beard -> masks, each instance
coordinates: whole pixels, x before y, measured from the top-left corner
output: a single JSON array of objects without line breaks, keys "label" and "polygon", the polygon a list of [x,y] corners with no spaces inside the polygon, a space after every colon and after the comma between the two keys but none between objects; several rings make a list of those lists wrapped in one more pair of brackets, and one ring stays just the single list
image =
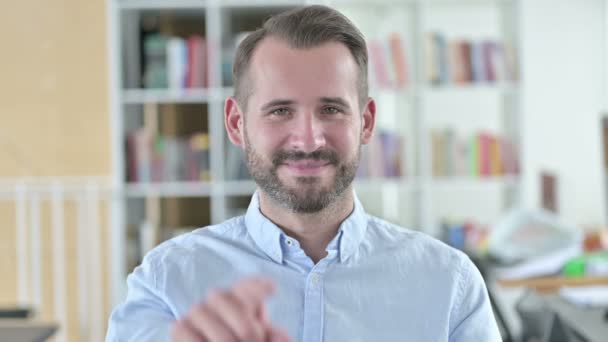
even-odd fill
[{"label": "beard", "polygon": [[[355,155],[351,160],[342,161],[335,151],[327,149],[317,150],[311,153],[305,153],[301,151],[295,151],[279,150],[272,154],[270,166],[265,160],[250,144],[247,133],[245,133],[245,154],[247,167],[250,174],[260,188],[277,204],[296,213],[308,214],[320,212],[338,199],[351,184],[356,175],[360,157],[361,147],[360,144]],[[335,173],[328,187],[322,185],[322,177],[296,177],[296,187],[290,187],[281,180],[278,175],[278,168],[287,161],[305,160],[324,161],[335,168]]]}]

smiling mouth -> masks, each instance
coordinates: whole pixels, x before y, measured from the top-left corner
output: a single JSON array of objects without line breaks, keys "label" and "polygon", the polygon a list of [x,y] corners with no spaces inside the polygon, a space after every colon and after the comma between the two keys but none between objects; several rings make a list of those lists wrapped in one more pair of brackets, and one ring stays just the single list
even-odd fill
[{"label": "smiling mouth", "polygon": [[299,160],[295,161],[288,161],[283,164],[285,166],[291,171],[297,174],[306,175],[312,175],[318,173],[331,164],[330,162],[323,160]]}]

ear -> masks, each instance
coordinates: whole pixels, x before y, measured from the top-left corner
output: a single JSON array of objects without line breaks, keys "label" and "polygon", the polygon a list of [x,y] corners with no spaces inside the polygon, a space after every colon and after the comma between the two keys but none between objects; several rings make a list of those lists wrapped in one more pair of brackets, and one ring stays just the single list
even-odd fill
[{"label": "ear", "polygon": [[370,97],[367,103],[364,108],[362,116],[362,144],[368,144],[373,136],[374,132],[375,125],[376,111],[376,105],[374,100]]},{"label": "ear", "polygon": [[236,100],[232,95],[226,99],[224,108],[225,124],[226,129],[228,137],[233,144],[237,146],[244,146],[244,117],[242,112]]}]

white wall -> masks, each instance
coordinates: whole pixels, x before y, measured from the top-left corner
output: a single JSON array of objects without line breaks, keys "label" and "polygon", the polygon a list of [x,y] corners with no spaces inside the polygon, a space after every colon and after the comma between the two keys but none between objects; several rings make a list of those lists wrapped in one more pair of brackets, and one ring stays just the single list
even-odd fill
[{"label": "white wall", "polygon": [[565,220],[580,224],[602,224],[606,222],[605,199],[600,122],[600,112],[605,103],[604,80],[605,76],[604,55],[605,50],[604,23],[605,8],[603,0],[576,1],[572,0],[526,0],[522,2],[521,20],[522,48],[521,55],[523,82],[523,120],[524,126],[523,139],[525,149],[523,158],[524,174],[524,202],[527,206],[536,207],[540,206],[539,174],[541,170],[552,170],[559,176],[559,210]]}]

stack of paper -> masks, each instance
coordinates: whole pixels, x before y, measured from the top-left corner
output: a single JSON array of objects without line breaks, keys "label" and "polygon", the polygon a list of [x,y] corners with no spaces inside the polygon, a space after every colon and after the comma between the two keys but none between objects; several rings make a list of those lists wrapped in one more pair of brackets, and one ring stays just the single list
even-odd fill
[{"label": "stack of paper", "polygon": [[560,296],[569,302],[579,306],[596,307],[608,307],[608,286],[585,286],[583,287],[562,287],[559,292]]}]

